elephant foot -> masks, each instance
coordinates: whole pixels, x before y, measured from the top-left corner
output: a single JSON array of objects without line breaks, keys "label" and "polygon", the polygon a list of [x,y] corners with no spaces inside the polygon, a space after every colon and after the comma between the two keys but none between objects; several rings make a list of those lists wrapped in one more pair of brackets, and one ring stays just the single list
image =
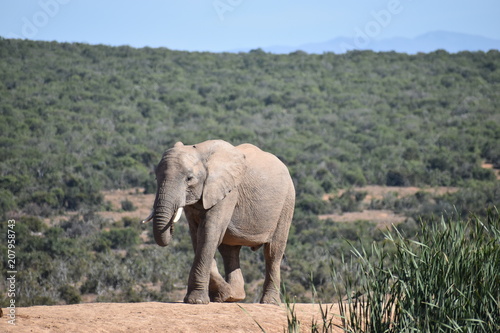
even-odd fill
[{"label": "elephant foot", "polygon": [[244,289],[238,292],[233,289],[230,285],[226,283],[213,290],[210,290],[210,300],[213,302],[237,302],[245,299],[246,295]]},{"label": "elephant foot", "polygon": [[226,298],[226,302],[236,302],[241,301],[245,299],[246,295],[244,291],[244,289],[242,292],[238,293],[233,293],[232,296],[227,299]]},{"label": "elephant foot", "polygon": [[231,291],[232,291],[231,295],[232,296],[227,299],[226,298],[226,302],[236,302],[244,300],[246,296],[246,294],[243,286],[239,286],[237,287],[233,285]]},{"label": "elephant foot", "polygon": [[210,300],[208,293],[206,290],[194,290],[189,292],[188,292],[184,299],[184,303],[193,304],[209,304]]},{"label": "elephant foot", "polygon": [[219,303],[227,301],[230,297],[231,296],[226,293],[223,293],[219,291],[215,291],[210,293],[210,301],[213,302],[219,302]]},{"label": "elephant foot", "polygon": [[261,304],[267,304],[280,305],[281,302],[279,294],[276,292],[266,292],[262,297],[260,301]]}]

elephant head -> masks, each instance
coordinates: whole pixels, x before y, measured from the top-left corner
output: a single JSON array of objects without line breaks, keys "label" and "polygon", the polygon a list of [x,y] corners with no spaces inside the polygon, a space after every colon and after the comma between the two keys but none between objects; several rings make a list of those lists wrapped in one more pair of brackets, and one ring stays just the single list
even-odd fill
[{"label": "elephant head", "polygon": [[177,222],[185,206],[198,204],[207,210],[219,202],[240,183],[245,169],[245,155],[230,144],[220,140],[212,140],[194,145],[185,145],[181,142],[177,142],[174,147],[165,151],[156,169],[157,190],[152,213],[143,223],[153,220],[153,230],[156,243],[161,246],[166,246],[171,239],[173,230],[173,223]]}]

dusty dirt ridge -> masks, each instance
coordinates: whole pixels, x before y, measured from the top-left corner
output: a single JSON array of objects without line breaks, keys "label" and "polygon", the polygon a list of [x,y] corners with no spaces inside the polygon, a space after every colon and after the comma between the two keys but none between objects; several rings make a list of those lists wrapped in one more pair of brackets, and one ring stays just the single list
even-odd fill
[{"label": "dusty dirt ridge", "polygon": [[[391,227],[405,221],[406,217],[403,215],[399,215],[389,210],[374,210],[366,209],[370,204],[372,200],[382,200],[386,195],[395,194],[399,198],[410,196],[420,191],[430,193],[434,195],[439,196],[449,193],[457,192],[460,188],[452,187],[435,187],[429,188],[407,187],[381,186],[372,185],[368,186],[351,188],[355,192],[366,192],[367,194],[362,202],[364,209],[360,212],[346,212],[342,214],[325,214],[317,216],[321,220],[325,220],[329,219],[338,222],[352,222],[362,220],[376,223],[379,228]],[[342,189],[335,193],[323,195],[323,200],[327,200],[340,196],[348,190]]]},{"label": "dusty dirt ridge", "polygon": [[[101,303],[55,306],[36,306],[16,309],[16,327],[7,323],[8,318],[4,315],[0,321],[0,331],[16,333],[21,332],[90,332],[94,333],[109,332],[211,332],[262,332],[258,324],[268,333],[279,332],[285,332],[287,325],[287,313],[285,305],[280,306],[242,303],[212,303],[208,305],[192,305],[181,303],[167,303],[150,302],[146,303]],[[310,332],[312,321],[322,323],[319,305],[311,304],[295,304],[295,311],[301,323],[301,332]],[[333,314],[339,314],[337,305],[324,305],[328,310],[329,315],[336,324],[340,325],[340,319]],[[343,332],[340,328],[334,332]]]},{"label": "dusty dirt ridge", "polygon": [[[367,185],[369,186],[357,187],[351,188],[355,192],[368,192],[362,203],[368,204],[375,199],[383,199],[387,195],[393,193],[397,194],[399,198],[410,196],[420,191],[430,193],[438,196],[443,195],[447,193],[452,193],[456,192],[460,189],[456,187],[431,187],[427,188],[411,187],[382,186],[377,185]],[[326,194],[323,196],[323,200],[327,200],[331,198],[340,196],[348,190],[342,189],[335,193],[330,194]]]},{"label": "dusty dirt ridge", "polygon": [[[104,218],[113,221],[119,221],[124,217],[136,218],[138,223],[149,215],[153,206],[155,194],[144,194],[144,188],[130,188],[128,189],[121,189],[105,191],[102,191],[105,203],[110,203],[111,211],[101,211],[96,213]],[[45,222],[50,225],[55,225],[64,220],[68,220],[70,216],[78,214],[76,212],[65,212],[67,214],[45,219]],[[121,202],[126,200],[131,201],[136,209],[133,211],[122,211]]]},{"label": "dusty dirt ridge", "polygon": [[[413,195],[419,191],[423,191],[436,195],[442,195],[457,192],[460,188],[452,187],[440,187],[428,188],[380,186],[372,185],[351,189],[357,192],[368,192],[362,203],[365,208],[362,212],[349,212],[341,214],[326,214],[318,216],[321,219],[331,219],[338,222],[352,222],[360,220],[370,221],[375,223],[382,228],[403,222],[407,217],[398,215],[388,210],[369,210],[367,208],[372,200],[378,200],[391,193],[396,193],[399,198]],[[107,219],[114,221],[118,221],[125,217],[135,218],[138,222],[149,215],[155,199],[155,194],[143,194],[144,188],[130,188],[117,190],[103,191],[104,202],[109,202],[111,207],[111,211],[102,211],[97,213]],[[137,209],[133,211],[123,211],[121,208],[121,202],[125,200],[130,200]],[[69,213],[65,216],[59,216],[45,222],[55,224],[62,220],[68,219],[68,216],[76,213]],[[342,195],[347,190],[339,190],[338,192],[324,195],[322,200],[325,200]]]},{"label": "dusty dirt ridge", "polygon": [[[99,212],[98,214],[105,218],[118,221],[124,217],[138,218],[138,221],[145,218],[150,214],[155,198],[155,194],[144,194],[144,188],[133,188],[129,189],[103,191],[102,193],[104,197],[104,202],[111,202],[112,211]],[[121,201],[130,200],[137,209],[133,211],[121,211]]]},{"label": "dusty dirt ridge", "polygon": [[325,220],[329,219],[336,222],[345,222],[364,221],[368,221],[376,223],[377,227],[381,229],[404,222],[407,218],[405,216],[396,214],[392,211],[388,210],[364,210],[361,212],[348,212],[341,214],[325,214],[317,216],[321,220]]}]

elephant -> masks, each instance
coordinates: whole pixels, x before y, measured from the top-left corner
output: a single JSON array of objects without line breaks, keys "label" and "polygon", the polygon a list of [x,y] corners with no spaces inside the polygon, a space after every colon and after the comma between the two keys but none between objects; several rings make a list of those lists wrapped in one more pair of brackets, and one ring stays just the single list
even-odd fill
[{"label": "elephant", "polygon": [[[235,146],[223,140],[209,140],[198,144],[188,145],[178,142],[171,148],[165,151],[156,169],[157,191],[151,214],[143,223],[153,220],[153,232],[156,243],[163,247],[168,245],[172,237],[174,225],[179,219],[183,210],[189,226],[189,230],[195,255],[189,275],[187,293],[183,302],[194,304],[207,304],[211,302],[236,302],[245,299],[244,281],[240,266],[239,254],[242,246],[246,246],[255,251],[263,246],[265,262],[265,279],[260,303],[280,304],[280,266],[284,253],[295,206],[295,188],[288,169],[276,156],[248,143]],[[218,271],[215,256],[217,249],[221,255],[225,272],[225,279]]]}]

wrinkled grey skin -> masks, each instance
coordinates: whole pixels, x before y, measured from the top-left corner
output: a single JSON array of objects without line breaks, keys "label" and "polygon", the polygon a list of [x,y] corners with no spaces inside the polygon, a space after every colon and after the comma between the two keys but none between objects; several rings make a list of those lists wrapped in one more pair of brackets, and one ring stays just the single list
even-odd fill
[{"label": "wrinkled grey skin", "polygon": [[[292,180],[286,167],[278,158],[248,143],[235,147],[225,141],[211,140],[195,145],[184,145],[180,142],[165,152],[156,169],[157,185],[157,193],[152,214],[154,237],[158,245],[165,246],[171,241],[174,216],[179,207],[183,207],[188,223],[195,255],[188,281],[188,290],[183,302],[197,304],[206,304],[210,302],[239,301],[245,299],[244,282],[240,267],[239,253],[242,246],[249,246],[255,251],[263,245],[266,265],[265,279],[261,303],[279,303],[280,265],[284,253],[295,202],[295,191]],[[214,257],[217,248],[221,254],[224,262],[225,279],[219,274]]]}]

